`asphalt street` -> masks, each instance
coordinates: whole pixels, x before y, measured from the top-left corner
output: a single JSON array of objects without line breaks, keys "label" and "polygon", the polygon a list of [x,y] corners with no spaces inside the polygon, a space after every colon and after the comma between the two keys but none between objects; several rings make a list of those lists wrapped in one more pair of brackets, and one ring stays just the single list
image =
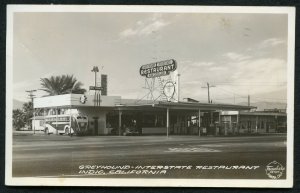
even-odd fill
[{"label": "asphalt street", "polygon": [[[73,177],[116,178],[172,178],[243,179],[270,179],[266,173],[266,166],[273,161],[280,163],[284,167],[286,167],[286,135],[243,136],[227,137],[171,136],[168,138],[165,136],[89,136],[81,137],[75,136],[35,135],[13,136],[13,160],[12,173],[14,177]],[[280,179],[285,179],[285,172],[284,170]]]}]

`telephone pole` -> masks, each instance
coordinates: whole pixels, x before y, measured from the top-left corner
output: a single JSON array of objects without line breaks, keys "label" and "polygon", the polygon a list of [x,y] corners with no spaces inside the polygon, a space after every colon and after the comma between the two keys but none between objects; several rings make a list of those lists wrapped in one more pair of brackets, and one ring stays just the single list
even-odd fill
[{"label": "telephone pole", "polygon": [[178,78],[177,82],[178,81],[177,85],[178,83],[178,92],[177,90],[178,94],[178,99],[177,99],[179,103],[180,101],[180,74],[177,74],[177,80]]},{"label": "telephone pole", "polygon": [[207,88],[208,90],[208,103],[212,103],[212,100],[210,100],[210,88],[215,87],[214,85],[210,85],[207,81],[207,86],[205,87],[200,87],[203,88]]},{"label": "telephone pole", "polygon": [[250,106],[250,95],[248,95],[248,106]]},{"label": "telephone pole", "polygon": [[37,91],[38,90],[27,90],[25,91],[29,93],[30,100],[31,99],[33,111],[33,123],[31,127],[32,130],[33,128],[33,134],[35,134],[35,111],[33,103],[33,99],[35,95],[33,93]]},{"label": "telephone pole", "polygon": [[30,93],[28,95],[31,100],[32,104],[33,103],[33,99],[35,95],[33,93],[37,91],[38,90],[26,90],[26,92]]}]

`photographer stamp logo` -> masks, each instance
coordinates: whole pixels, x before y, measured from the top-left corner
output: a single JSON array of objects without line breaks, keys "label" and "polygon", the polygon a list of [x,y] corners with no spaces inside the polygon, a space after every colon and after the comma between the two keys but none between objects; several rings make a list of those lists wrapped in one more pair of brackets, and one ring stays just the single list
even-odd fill
[{"label": "photographer stamp logo", "polygon": [[273,161],[271,162],[267,165],[265,170],[268,177],[272,179],[278,179],[282,176],[285,169],[285,167],[283,167],[280,163],[276,161]]}]

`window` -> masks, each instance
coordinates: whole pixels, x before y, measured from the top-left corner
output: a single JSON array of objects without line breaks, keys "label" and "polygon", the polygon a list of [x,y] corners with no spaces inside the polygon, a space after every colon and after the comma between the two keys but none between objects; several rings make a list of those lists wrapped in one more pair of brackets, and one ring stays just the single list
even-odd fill
[{"label": "window", "polygon": [[40,119],[39,126],[43,126],[45,123],[45,121],[41,120]]}]

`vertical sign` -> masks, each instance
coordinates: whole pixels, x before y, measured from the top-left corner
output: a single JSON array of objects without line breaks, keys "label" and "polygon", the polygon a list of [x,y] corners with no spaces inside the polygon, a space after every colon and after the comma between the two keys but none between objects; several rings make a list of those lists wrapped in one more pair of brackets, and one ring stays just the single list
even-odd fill
[{"label": "vertical sign", "polygon": [[100,106],[101,102],[101,96],[100,91],[102,91],[102,87],[100,87],[90,86],[89,89],[91,90],[95,90],[94,101],[94,106]]},{"label": "vertical sign", "polygon": [[101,106],[101,101],[102,103],[101,99],[101,95],[100,92],[96,92],[94,96],[94,106]]},{"label": "vertical sign", "polygon": [[107,75],[103,74],[101,74],[101,86],[102,88],[101,95],[106,96],[107,96]]}]

